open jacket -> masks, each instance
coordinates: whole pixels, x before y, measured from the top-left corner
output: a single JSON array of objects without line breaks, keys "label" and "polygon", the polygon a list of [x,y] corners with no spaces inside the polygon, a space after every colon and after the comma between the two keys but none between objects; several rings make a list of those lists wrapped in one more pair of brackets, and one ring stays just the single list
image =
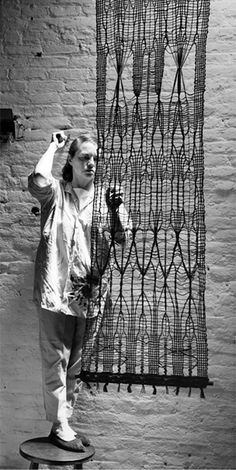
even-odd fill
[{"label": "open jacket", "polygon": [[[72,285],[71,276],[74,268],[73,264],[76,258],[76,272],[77,278],[84,279],[91,274],[91,233],[92,223],[94,190],[89,191],[81,190],[81,196],[76,196],[71,183],[51,177],[46,186],[41,187],[36,183],[34,172],[29,176],[28,183],[29,192],[41,203],[41,236],[37,252],[35,264],[34,295],[35,302],[44,309],[71,315],[77,315],[70,306]],[[107,235],[112,229],[113,217],[107,207],[105,194],[102,193],[101,213],[96,226],[96,236],[98,240],[99,262],[100,267],[107,264],[109,253],[109,239]],[[113,229],[114,238],[117,243],[124,244],[130,229],[129,217],[122,203],[117,212],[115,234]],[[86,300],[83,306],[85,310],[87,306]],[[94,308],[94,316],[98,313]]]}]

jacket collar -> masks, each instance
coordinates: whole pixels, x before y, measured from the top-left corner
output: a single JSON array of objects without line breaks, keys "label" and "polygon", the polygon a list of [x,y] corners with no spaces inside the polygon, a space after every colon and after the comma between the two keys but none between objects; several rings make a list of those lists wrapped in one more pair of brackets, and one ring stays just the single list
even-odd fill
[{"label": "jacket collar", "polygon": [[81,210],[93,201],[94,195],[94,184],[89,191],[82,188],[76,188],[76,190],[73,188],[71,182],[66,182],[64,186],[64,188],[65,192],[70,193],[74,201],[79,201],[80,210]]}]

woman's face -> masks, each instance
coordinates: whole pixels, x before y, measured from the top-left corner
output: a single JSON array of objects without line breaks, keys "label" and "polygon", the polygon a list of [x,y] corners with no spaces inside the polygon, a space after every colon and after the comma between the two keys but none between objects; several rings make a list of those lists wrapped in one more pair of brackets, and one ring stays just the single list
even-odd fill
[{"label": "woman's face", "polygon": [[88,189],[92,185],[95,175],[97,159],[97,146],[92,142],[83,142],[80,146],[73,158],[72,157],[69,161],[73,169],[72,187],[78,187]]}]

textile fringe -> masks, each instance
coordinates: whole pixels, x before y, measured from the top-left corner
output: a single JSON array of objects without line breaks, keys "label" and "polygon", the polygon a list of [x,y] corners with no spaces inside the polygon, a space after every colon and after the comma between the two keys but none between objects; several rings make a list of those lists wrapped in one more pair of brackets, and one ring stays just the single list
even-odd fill
[{"label": "textile fringe", "polygon": [[[141,384],[140,393],[141,394],[145,393],[149,390],[148,386],[143,385],[145,384]],[[108,382],[103,385],[103,392],[108,394],[109,390],[109,384]],[[137,384],[128,384],[127,387],[127,392],[129,393],[133,393],[132,387],[133,385],[137,386]],[[176,396],[180,396],[179,395],[181,391],[181,387],[177,387],[173,389]],[[203,387],[199,387],[200,393],[200,398],[201,398],[205,399],[205,395]],[[157,387],[154,385],[152,385],[152,395],[157,395]],[[93,389],[91,385],[88,383],[86,383],[87,388],[93,393]],[[101,383],[97,382],[99,383],[96,383],[96,391],[99,392]],[[189,387],[188,392],[188,397],[191,397],[192,389],[193,388]],[[166,385],[166,394],[170,394],[170,387]],[[118,383],[117,392],[121,392],[121,383]],[[186,391],[186,387],[182,387],[182,392]],[[213,383],[209,381],[208,385],[213,385]]]}]

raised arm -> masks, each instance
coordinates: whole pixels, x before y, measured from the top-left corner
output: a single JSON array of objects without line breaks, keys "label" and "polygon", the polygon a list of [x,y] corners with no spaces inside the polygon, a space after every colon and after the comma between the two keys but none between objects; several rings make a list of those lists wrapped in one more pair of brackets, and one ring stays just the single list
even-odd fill
[{"label": "raised arm", "polygon": [[52,139],[50,144],[46,152],[42,156],[38,162],[35,168],[34,176],[34,180],[37,185],[41,187],[47,186],[49,181],[51,177],[54,158],[55,154],[57,150],[63,148],[66,142],[67,138],[63,132],[54,132],[52,135]]}]

